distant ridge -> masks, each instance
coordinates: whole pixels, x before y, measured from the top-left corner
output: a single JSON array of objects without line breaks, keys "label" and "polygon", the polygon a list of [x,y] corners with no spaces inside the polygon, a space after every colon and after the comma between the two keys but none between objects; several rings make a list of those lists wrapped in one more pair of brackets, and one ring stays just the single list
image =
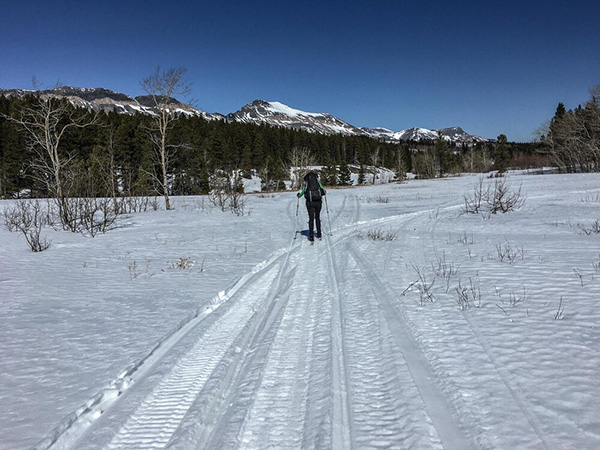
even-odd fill
[{"label": "distant ridge", "polygon": [[[439,131],[446,141],[457,143],[467,143],[490,142],[490,139],[469,134],[459,127],[452,127],[435,130],[415,127],[399,131],[394,131],[380,127],[356,127],[328,113],[314,113],[297,110],[277,101],[256,100],[244,106],[236,112],[225,115],[217,113],[208,113],[183,103],[176,99],[171,99],[170,103],[174,112],[201,117],[207,120],[225,120],[229,122],[263,124],[288,128],[326,135],[365,136],[389,142],[415,141],[436,139]],[[151,96],[139,96],[135,98],[103,88],[58,87],[54,89],[36,91],[19,89],[0,89],[0,95],[20,97],[29,94],[37,93],[48,96],[52,95],[66,98],[74,105],[94,110],[113,111],[123,114],[132,114],[136,113],[151,114],[156,113]]]}]

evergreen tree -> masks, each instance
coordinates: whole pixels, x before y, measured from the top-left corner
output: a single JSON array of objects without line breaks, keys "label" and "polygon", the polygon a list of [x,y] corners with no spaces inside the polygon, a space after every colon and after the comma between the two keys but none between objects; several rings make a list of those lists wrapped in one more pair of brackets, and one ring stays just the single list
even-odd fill
[{"label": "evergreen tree", "polygon": [[339,185],[344,186],[348,186],[352,184],[351,175],[351,173],[347,163],[344,159],[342,161],[339,168]]},{"label": "evergreen tree", "polygon": [[438,130],[438,135],[435,141],[434,146],[434,151],[436,160],[438,165],[439,173],[439,177],[443,177],[448,170],[449,164],[449,149],[448,144],[440,132]]},{"label": "evergreen tree", "polygon": [[[26,190],[32,190],[31,177],[31,153],[25,150],[26,148],[25,136],[16,125],[2,118],[1,114],[9,114],[10,110],[10,106],[8,102],[4,97],[0,97],[0,198],[18,197],[22,194],[26,194]],[[32,192],[33,195],[40,195],[40,192]]]},{"label": "evergreen tree", "polygon": [[507,138],[505,134],[500,134],[497,138],[496,145],[493,152],[494,165],[499,174],[503,174],[506,171],[509,157],[509,150]]},{"label": "evergreen tree", "polygon": [[359,166],[358,179],[357,184],[360,185],[364,185],[365,183],[365,169],[363,164],[361,162]]},{"label": "evergreen tree", "polygon": [[337,178],[338,178],[337,168],[335,164],[329,159],[327,159],[326,164],[320,171],[320,180],[323,185],[330,186],[335,186],[338,182]]}]

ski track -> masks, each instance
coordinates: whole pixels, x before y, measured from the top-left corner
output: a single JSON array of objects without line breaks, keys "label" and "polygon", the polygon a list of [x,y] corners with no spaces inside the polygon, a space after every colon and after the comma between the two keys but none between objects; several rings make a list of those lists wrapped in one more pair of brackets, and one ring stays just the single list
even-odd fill
[{"label": "ski track", "polygon": [[[432,370],[416,345],[408,327],[393,306],[385,287],[348,238],[353,235],[360,218],[360,200],[352,195],[352,210],[347,209],[348,197],[345,193],[339,207],[334,206],[332,223],[323,215],[328,227],[335,226],[335,235],[313,245],[298,236],[298,219],[291,201],[286,211],[296,233],[285,253],[257,272],[239,286],[216,318],[189,331],[195,342],[165,373],[158,376],[154,386],[103,448],[116,449],[263,448],[398,448],[471,449],[472,443],[455,422],[456,412],[435,383]],[[423,211],[362,223],[360,227],[367,228],[388,224],[407,224],[421,215]],[[90,436],[84,434],[73,448],[81,448]]]},{"label": "ski track", "polygon": [[255,309],[266,296],[270,284],[274,281],[275,268],[258,280],[258,291],[246,296],[238,301],[235,308],[231,308],[205,333],[194,347],[157,386],[150,396],[142,404],[134,414],[123,426],[107,448],[111,450],[132,448],[143,449],[164,448],[219,361],[232,346],[233,342],[253,315]]}]

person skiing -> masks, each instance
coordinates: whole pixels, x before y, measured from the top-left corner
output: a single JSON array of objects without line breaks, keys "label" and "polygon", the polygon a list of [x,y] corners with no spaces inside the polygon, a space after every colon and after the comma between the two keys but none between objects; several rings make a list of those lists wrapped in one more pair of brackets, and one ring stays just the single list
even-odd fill
[{"label": "person skiing", "polygon": [[322,208],[322,197],[326,195],[326,191],[321,184],[316,173],[311,171],[305,175],[304,179],[305,183],[303,189],[297,195],[298,198],[305,197],[306,201],[306,206],[309,217],[309,240],[314,242],[314,234],[315,222],[316,224],[317,239],[321,239],[321,229],[320,212]]}]

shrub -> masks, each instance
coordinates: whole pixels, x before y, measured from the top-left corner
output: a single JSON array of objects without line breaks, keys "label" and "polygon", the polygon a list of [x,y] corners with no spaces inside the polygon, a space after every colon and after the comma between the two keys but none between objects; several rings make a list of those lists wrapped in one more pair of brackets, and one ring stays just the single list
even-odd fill
[{"label": "shrub", "polygon": [[38,199],[35,200],[21,200],[17,201],[11,206],[6,207],[3,214],[4,218],[4,226],[10,231],[20,231],[24,236],[30,249],[34,252],[40,252],[50,248],[50,242],[41,237],[41,231],[47,225],[52,225],[55,220],[50,207],[44,208]]},{"label": "shrub", "polygon": [[493,214],[510,212],[523,206],[525,202],[525,196],[522,195],[521,186],[517,191],[513,190],[507,182],[505,178],[497,178],[493,185],[493,190],[491,183],[484,187],[484,181],[482,176],[476,185],[472,194],[465,194],[464,198],[463,213],[470,213],[477,214],[485,211]]}]

